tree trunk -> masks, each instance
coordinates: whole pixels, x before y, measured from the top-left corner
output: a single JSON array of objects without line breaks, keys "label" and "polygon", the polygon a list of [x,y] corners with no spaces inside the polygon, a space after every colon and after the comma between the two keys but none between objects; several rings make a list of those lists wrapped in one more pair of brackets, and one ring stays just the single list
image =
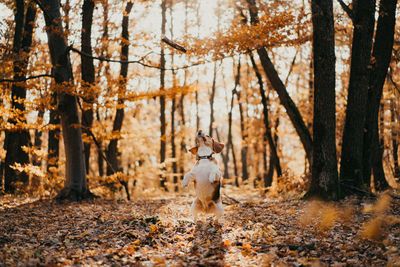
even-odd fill
[{"label": "tree trunk", "polygon": [[313,35],[314,91],[313,141],[313,148],[312,175],[311,184],[307,194],[308,197],[317,197],[326,200],[338,200],[338,178],[335,136],[336,129],[335,106],[335,66],[334,33],[333,6],[332,0],[313,0],[311,4],[312,8]]},{"label": "tree trunk", "polygon": [[[52,173],[52,169],[54,168],[58,168],[59,153],[60,127],[60,116],[58,112],[53,108],[51,108],[50,111],[49,120],[49,124],[54,127],[53,129],[49,130],[48,137],[48,144],[47,167],[47,172]],[[55,106],[57,105],[57,93],[53,92],[52,95],[52,105]]]},{"label": "tree trunk", "polygon": [[210,119],[209,132],[209,136],[212,137],[213,133],[214,114],[214,103],[216,87],[217,71],[217,64],[218,63],[214,62],[213,79],[211,91],[210,100]]},{"label": "tree trunk", "polygon": [[391,125],[391,131],[392,149],[393,157],[394,169],[394,173],[393,175],[396,180],[400,177],[400,169],[398,157],[398,134],[399,136],[398,129],[397,130],[395,126],[396,125],[395,114],[395,110],[394,99],[390,99],[390,105]]},{"label": "tree trunk", "polygon": [[[37,129],[35,131],[34,138],[34,142],[33,147],[34,145],[35,149],[41,149],[42,143],[42,131]],[[36,166],[41,166],[42,163],[42,159],[39,157],[35,155],[33,155],[32,158],[32,164]],[[42,109],[40,109],[38,113],[38,119],[43,119],[44,114],[44,110]]]},{"label": "tree trunk", "polygon": [[248,143],[247,137],[248,137],[247,133],[247,129],[245,129],[245,120],[247,119],[245,116],[243,108],[243,104],[241,102],[241,92],[238,92],[237,95],[239,108],[240,116],[240,123],[241,131],[242,143],[241,154],[242,174],[242,180],[244,181],[248,180],[249,176],[247,166],[247,154],[248,148],[247,141]]},{"label": "tree trunk", "polygon": [[[109,21],[108,17],[109,7],[108,0],[104,0],[106,1],[102,1],[103,13],[104,14],[102,26],[103,28],[103,32],[101,42],[101,55],[107,58],[111,57],[110,56],[107,48],[108,40],[108,25]],[[97,161],[99,176],[103,177],[105,173],[104,170],[105,161],[104,160],[104,153],[105,149],[102,140],[98,140],[97,155]],[[100,60],[97,73],[98,79],[100,79],[103,74],[103,61]],[[104,76],[109,77],[110,73],[110,66],[108,62],[105,62],[104,71]],[[100,114],[99,110],[101,108],[97,105],[96,114],[96,118],[99,123],[101,120]],[[109,87],[109,80],[107,79],[106,83],[106,87]]]},{"label": "tree trunk", "polygon": [[[90,92],[83,92],[88,94],[88,96],[84,98],[85,102],[83,106],[82,116],[83,134],[84,132],[89,139],[91,136],[89,132],[91,129],[93,121],[93,104],[94,97],[92,93],[91,88],[95,82],[95,73],[93,61],[93,58],[87,56],[81,55],[81,71],[83,87],[84,90]],[[82,8],[82,25],[81,42],[82,52],[88,55],[92,56],[91,35],[92,29],[93,13],[95,4],[93,0],[84,0]],[[84,143],[85,160],[86,170],[87,175],[89,172],[89,161],[90,155],[91,143],[92,142],[88,141]]]},{"label": "tree trunk", "polygon": [[[121,63],[120,75],[119,80],[119,90],[117,108],[116,115],[114,119],[113,126],[113,133],[121,131],[124,118],[124,94],[126,91],[127,78],[128,70],[128,63]],[[128,2],[125,9],[122,22],[121,45],[121,61],[128,61],[129,51],[129,15],[133,6],[133,2]],[[120,153],[118,150],[118,138],[113,138],[115,139],[110,140],[107,150],[107,159],[109,164],[107,166],[107,175],[111,175],[117,172],[121,171],[120,162]],[[130,200],[130,195],[128,187],[128,182],[120,179],[120,182],[123,186],[127,195],[127,199]]]},{"label": "tree trunk", "polygon": [[[99,176],[102,177],[104,176],[104,155],[103,157],[104,150],[103,143],[102,141],[98,141],[97,154],[97,161]],[[96,116],[98,121],[100,121],[100,116],[98,111],[97,109]]]},{"label": "tree trunk", "polygon": [[[16,59],[14,63],[14,79],[21,79],[25,78],[29,59],[29,53],[32,43],[32,38],[36,16],[36,5],[30,3],[24,16],[24,1],[16,0],[16,6],[17,10],[15,14],[15,32],[14,37],[13,52]],[[29,154],[22,150],[22,146],[29,146],[30,142],[29,130],[18,129],[6,132],[7,138],[6,148],[7,152],[5,160],[5,176],[4,181],[5,191],[9,193],[13,193],[15,189],[14,182],[21,182],[25,185],[27,185],[29,181],[29,175],[24,172],[19,172],[11,168],[16,162],[22,165],[29,163]],[[26,96],[26,81],[18,84],[14,83],[11,89],[11,108],[20,114],[23,114],[25,110],[25,106],[24,104]],[[15,125],[19,119],[10,119],[10,123]],[[25,117],[21,122],[25,123]]]},{"label": "tree trunk", "polygon": [[[165,102],[165,96],[162,94],[165,90],[165,62],[164,45],[162,42],[161,46],[160,67],[161,68],[160,73],[160,89],[161,95],[160,98],[160,164],[163,165],[165,164],[166,154],[166,125]],[[162,15],[161,28],[161,33],[164,37],[166,30],[166,0],[161,0],[161,11]],[[165,166],[161,168],[160,183],[161,188],[165,191],[168,191],[166,184],[167,180],[165,173]]]},{"label": "tree trunk", "polygon": [[363,175],[363,145],[368,96],[369,78],[369,72],[371,60],[371,53],[373,33],[374,30],[375,0],[367,0],[363,1],[355,1],[353,7],[354,16],[353,29],[353,39],[351,55],[351,65],[346,114],[342,145],[342,150],[340,172],[341,193],[343,197],[349,195],[355,194],[360,195],[368,194],[370,180],[364,180]]},{"label": "tree trunk", "polygon": [[261,100],[263,107],[263,114],[265,129],[266,138],[271,151],[270,153],[272,158],[274,158],[270,161],[273,162],[273,165],[277,173],[277,176],[281,176],[282,174],[279,157],[277,151],[276,145],[273,139],[271,131],[271,128],[269,124],[269,118],[268,103],[264,88],[262,77],[253,56],[251,52],[249,54],[251,62],[259,84],[259,88],[260,92]]},{"label": "tree trunk", "polygon": [[383,137],[381,138],[378,136],[384,136],[384,125],[383,127],[384,121],[384,106],[382,103],[381,108],[382,112],[381,113],[381,134],[379,134],[379,132],[378,125],[375,125],[376,128],[374,129],[378,134],[374,135],[375,140],[371,141],[376,144],[377,144],[377,148],[376,151],[372,157],[371,162],[373,173],[373,178],[375,190],[380,191],[386,190],[390,187],[385,177],[385,175],[383,165],[384,140]]},{"label": "tree trunk", "polygon": [[[80,123],[76,97],[62,91],[58,96],[58,111],[60,112],[66,160],[66,178],[63,189],[59,193],[57,197],[62,199],[79,200],[91,196],[91,194],[87,186],[86,174],[81,127],[74,127]],[[55,81],[58,87],[62,88],[73,82],[73,75],[63,27],[60,12],[60,5],[59,1],[44,0],[40,1],[44,14],[46,25],[46,30],[48,38],[48,43],[55,77]]]},{"label": "tree trunk", "polygon": [[[184,156],[186,152],[186,143],[185,128],[186,126],[184,104],[184,99],[185,95],[182,93],[180,97],[179,104],[179,110],[181,119],[180,122],[181,132],[180,153],[179,162],[180,166],[179,167],[180,179],[183,179],[183,176],[185,172],[185,156]],[[188,0],[185,0],[185,35],[187,34],[188,30]],[[185,87],[187,82],[187,78],[188,72],[185,68],[184,74],[184,78],[183,87]]]},{"label": "tree trunk", "polygon": [[388,185],[386,181],[384,173],[381,168],[382,163],[378,163],[382,157],[383,149],[379,144],[378,122],[379,106],[381,101],[384,84],[391,58],[394,36],[396,6],[397,0],[380,0],[379,15],[372,55],[374,59],[369,80],[368,101],[366,106],[367,110],[364,139],[363,154],[363,171],[364,181],[369,182],[371,175],[371,168],[376,169],[374,172],[374,182],[379,181],[382,189]]},{"label": "tree trunk", "polygon": [[[261,61],[264,71],[268,78],[272,86],[277,93],[281,103],[285,108],[290,119],[301,141],[303,146],[309,162],[312,162],[312,139],[309,131],[299,111],[291,98],[288,93],[274,66],[271,61],[265,48],[263,47],[256,50]],[[254,0],[247,0],[249,7],[250,14],[251,18],[251,23],[254,25],[258,24],[258,10]]]},{"label": "tree trunk", "polygon": [[[13,53],[16,59],[13,66],[14,76],[16,80],[25,78],[26,74],[26,69],[28,65],[29,53],[31,46],[34,27],[34,23],[36,16],[36,7],[34,4],[30,4],[27,9],[26,16],[24,14],[24,1],[17,0],[16,5],[15,22],[16,22],[13,47]],[[11,167],[16,163],[23,165],[29,163],[29,154],[22,150],[22,146],[29,146],[30,142],[30,135],[28,130],[20,129],[5,132],[7,136],[5,145],[7,151],[5,159],[5,192],[14,193],[15,189],[14,182],[21,182],[25,185],[27,185],[29,181],[29,177],[28,173],[16,171]],[[26,82],[12,84],[12,100],[11,107],[18,114],[24,114],[25,108],[24,103],[26,96]],[[16,125],[19,118],[9,120],[11,124]],[[20,121],[25,122],[25,117]]]}]

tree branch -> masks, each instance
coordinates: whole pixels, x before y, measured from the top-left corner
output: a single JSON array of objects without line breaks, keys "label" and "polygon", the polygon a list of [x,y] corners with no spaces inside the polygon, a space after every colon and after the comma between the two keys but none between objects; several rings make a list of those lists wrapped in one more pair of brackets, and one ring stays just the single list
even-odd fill
[{"label": "tree branch", "polygon": [[81,51],[71,46],[69,46],[68,50],[75,52],[86,57],[89,57],[97,60],[116,63],[137,64],[141,65],[145,67],[169,71],[173,71],[191,68],[192,67],[204,64],[211,62],[213,62],[212,60],[208,60],[197,62],[192,64],[174,68],[161,68],[160,66],[156,65],[152,65],[142,62],[145,58],[145,56],[143,57],[139,60],[133,60],[129,61],[123,60],[118,60],[106,58],[104,57],[92,56]]},{"label": "tree branch", "polygon": [[342,1],[344,0],[337,0],[342,8],[349,17],[353,22],[354,24],[354,13],[352,9],[347,5]]},{"label": "tree branch", "polygon": [[176,43],[175,43],[167,38],[167,37],[164,36],[161,40],[170,46],[184,53],[188,52],[187,51],[184,47]]},{"label": "tree branch", "polygon": [[18,79],[0,79],[0,83],[7,82],[23,82],[28,80],[33,79],[44,77],[55,78],[55,76],[51,74],[40,74],[42,75],[37,75],[24,78]]}]

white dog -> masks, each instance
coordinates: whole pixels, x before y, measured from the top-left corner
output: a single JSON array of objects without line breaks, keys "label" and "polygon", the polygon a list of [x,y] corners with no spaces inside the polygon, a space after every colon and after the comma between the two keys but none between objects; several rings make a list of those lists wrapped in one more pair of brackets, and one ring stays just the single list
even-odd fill
[{"label": "white dog", "polygon": [[197,162],[190,172],[186,173],[182,182],[182,186],[186,187],[191,179],[194,179],[196,195],[192,205],[191,210],[195,220],[196,221],[199,212],[212,213],[216,215],[217,219],[223,215],[222,201],[220,195],[220,188],[222,176],[216,160],[213,156],[214,153],[220,153],[225,145],[218,142],[209,136],[204,134],[200,129],[196,136],[196,146],[188,150],[197,157]]}]

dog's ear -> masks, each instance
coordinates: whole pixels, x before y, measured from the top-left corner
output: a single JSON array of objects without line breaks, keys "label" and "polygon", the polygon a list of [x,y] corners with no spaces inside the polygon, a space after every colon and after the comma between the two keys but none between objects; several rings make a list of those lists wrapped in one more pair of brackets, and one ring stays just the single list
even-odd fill
[{"label": "dog's ear", "polygon": [[193,148],[189,149],[189,153],[190,151],[193,155],[197,155],[198,147],[191,147]]},{"label": "dog's ear", "polygon": [[224,144],[216,141],[213,138],[213,151],[216,153],[220,153],[224,147]]}]

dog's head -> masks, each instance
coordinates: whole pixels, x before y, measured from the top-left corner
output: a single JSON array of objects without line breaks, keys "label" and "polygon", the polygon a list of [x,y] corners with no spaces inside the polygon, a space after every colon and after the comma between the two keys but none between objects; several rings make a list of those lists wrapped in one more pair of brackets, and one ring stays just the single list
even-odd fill
[{"label": "dog's head", "polygon": [[[197,155],[199,151],[199,148],[203,153],[201,154],[205,154],[220,153],[224,147],[224,144],[214,140],[213,138],[203,133],[202,130],[199,130],[196,135],[195,142],[196,140],[196,146],[192,148],[189,150],[193,155]],[[199,155],[202,156],[204,155]]]}]

